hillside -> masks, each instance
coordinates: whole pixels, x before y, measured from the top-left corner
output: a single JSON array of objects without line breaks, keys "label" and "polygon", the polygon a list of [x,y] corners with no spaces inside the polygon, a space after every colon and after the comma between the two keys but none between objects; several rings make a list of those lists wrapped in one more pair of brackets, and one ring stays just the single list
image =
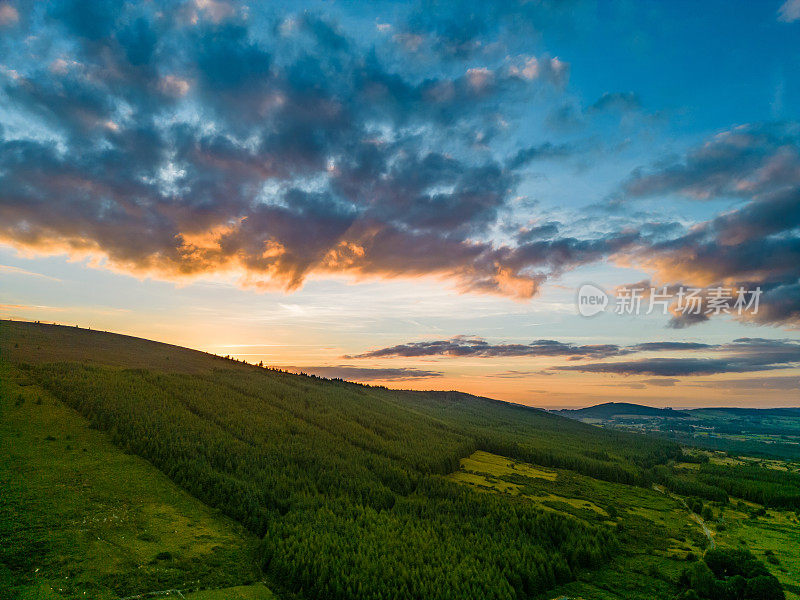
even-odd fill
[{"label": "hillside", "polygon": [[[656,481],[674,492],[724,503],[734,476],[723,466],[704,466],[697,476],[665,466],[683,454],[673,442],[591,426],[547,412],[454,392],[407,392],[274,371],[168,345],[106,333],[28,323],[0,322],[1,415],[4,429],[22,451],[10,454],[0,465],[2,480],[18,482],[3,509],[3,528],[13,536],[25,531],[25,543],[0,554],[0,574],[14,589],[28,589],[40,579],[72,581],[51,597],[80,597],[90,583],[98,597],[119,597],[169,588],[206,589],[251,583],[256,569],[281,596],[322,599],[425,597],[517,599],[543,597],[561,585],[575,591],[588,576],[612,582],[625,575],[627,583],[603,597],[649,600],[656,586],[668,598],[676,591],[684,551],[667,551],[674,533],[655,515],[646,521],[627,501],[658,507],[665,501],[650,486]],[[200,528],[213,556],[206,556],[188,532],[181,544],[140,514],[98,552],[66,541],[73,534],[68,527],[58,537],[28,525],[50,511],[59,522],[80,522],[106,510],[91,505],[117,506],[128,493],[133,504],[144,498]],[[109,467],[84,493],[69,486],[51,495],[25,476],[35,450],[39,467],[50,474],[61,467],[80,471],[85,447],[92,464]],[[749,482],[738,482],[737,492],[782,506],[800,506],[793,480],[775,481],[756,471]],[[680,548],[696,548],[704,536],[675,500],[677,533],[700,538]],[[477,456],[492,462],[490,480],[458,475]],[[530,483],[541,473],[554,473],[551,483]],[[648,555],[652,572],[636,567]],[[33,497],[43,498],[40,508],[26,504]],[[73,420],[71,432],[55,427]],[[38,572],[28,556],[40,556]],[[235,570],[226,562],[237,555]],[[171,494],[165,484],[182,489]]]},{"label": "hillside", "polygon": [[[181,489],[145,460],[118,450],[103,433],[89,427],[87,421],[31,381],[5,365],[0,365],[0,539],[0,598],[95,598],[114,598],[152,590],[181,589],[188,598],[192,588],[213,589],[252,583],[262,578],[254,559],[258,540],[237,523],[222,516]],[[252,600],[268,600],[274,597],[263,586],[251,585],[250,589],[263,592]]]}]

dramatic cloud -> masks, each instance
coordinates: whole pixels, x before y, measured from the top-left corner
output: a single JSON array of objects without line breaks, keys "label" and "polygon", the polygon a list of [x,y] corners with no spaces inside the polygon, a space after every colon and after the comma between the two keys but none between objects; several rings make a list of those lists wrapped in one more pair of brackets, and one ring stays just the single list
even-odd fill
[{"label": "dramatic cloud", "polygon": [[[518,183],[517,169],[538,155],[561,155],[567,148],[541,146],[521,150],[508,166],[464,146],[463,133],[496,118],[500,105],[511,107],[538,90],[563,83],[567,65],[553,57],[513,56],[503,64],[420,78],[394,69],[397,59],[385,60],[332,23],[307,12],[256,23],[242,6],[225,2],[189,3],[173,11],[103,2],[78,10],[67,2],[50,5],[36,31],[37,39],[61,37],[61,45],[37,47],[35,62],[22,53],[11,53],[0,83],[13,119],[0,127],[0,241],[21,248],[93,257],[96,263],[127,272],[171,278],[218,273],[237,273],[246,286],[295,289],[312,273],[345,273],[357,277],[434,276],[451,280],[462,290],[531,297],[545,279],[630,245],[637,236],[613,233],[590,239],[567,238],[510,245],[493,242],[491,232]],[[467,28],[437,37],[448,46],[468,43],[473,33]],[[507,18],[501,10],[480,23]],[[18,41],[33,32],[20,29]],[[416,23],[425,30],[434,23]]]},{"label": "dramatic cloud", "polygon": [[715,346],[713,351],[726,354],[717,358],[656,358],[600,363],[592,363],[554,367],[555,370],[628,375],[649,375],[670,377],[730,373],[755,372],[800,366],[800,342],[754,338],[741,338],[729,344]]},{"label": "dramatic cloud", "polygon": [[800,182],[800,126],[780,123],[741,126],[718,134],[699,147],[691,151],[683,158],[652,170],[637,169],[623,186],[624,195],[632,198],[674,193],[705,200],[723,196],[750,198],[754,194],[786,188],[795,188]]},{"label": "dramatic cloud", "polygon": [[710,344],[694,342],[677,342],[669,341],[649,342],[626,346],[611,344],[579,345],[553,340],[536,340],[528,344],[492,344],[481,338],[462,335],[445,340],[414,342],[373,350],[347,358],[417,357],[434,356],[461,357],[465,356],[486,357],[537,356],[562,356],[570,359],[605,358],[640,353],[696,351],[700,350],[748,356],[752,354],[771,362],[793,362],[800,359],[800,342],[760,338],[740,338],[726,344]]},{"label": "dramatic cloud", "polygon": [[[550,367],[549,371],[574,371],[628,375],[652,375],[660,378],[638,381],[639,385],[673,386],[678,380],[674,377],[726,373],[753,372],[800,366],[800,341],[759,338],[740,338],[725,344],[709,344],[690,342],[652,342],[626,346],[611,344],[579,345],[552,340],[537,340],[527,344],[491,344],[482,338],[458,336],[447,340],[415,342],[373,350],[345,358],[351,359],[372,358],[412,358],[438,356],[452,358],[469,357],[492,358],[527,357],[544,357],[563,358],[569,361],[604,360],[635,354],[664,353],[702,353],[702,357],[660,357],[621,361],[594,362]],[[491,375],[500,378],[517,378],[549,372],[512,370]]]},{"label": "dramatic cloud", "polygon": [[615,345],[576,345],[550,340],[537,340],[528,344],[490,344],[481,338],[458,336],[448,340],[410,343],[371,351],[345,358],[421,357],[426,356],[471,357],[506,357],[529,356],[563,356],[577,359],[586,358],[602,358],[618,355],[625,352]]},{"label": "dramatic cloud", "polygon": [[[742,204],[709,220],[698,223],[683,235],[642,245],[629,252],[624,260],[652,272],[659,282],[674,284],[681,283],[706,288],[722,285],[750,290],[761,287],[760,312],[747,314],[742,318],[761,324],[799,324],[800,320],[800,213],[800,127],[796,123],[744,126],[720,134],[679,161],[649,172],[638,171],[625,183],[622,193],[628,199],[651,195],[680,194],[697,199],[737,198]],[[708,320],[705,314],[675,316],[670,325],[678,328]]]},{"label": "dramatic cloud", "polygon": [[775,367],[771,365],[756,365],[749,361],[726,359],[677,358],[655,358],[632,361],[605,363],[596,363],[554,367],[557,370],[568,370],[595,373],[605,373],[627,375],[683,376],[698,375],[708,375],[720,373],[767,370]]},{"label": "dramatic cloud", "polygon": [[442,372],[421,370],[412,368],[377,368],[357,367],[345,365],[335,366],[316,366],[280,367],[290,372],[311,374],[326,378],[335,378],[358,381],[396,381],[416,379],[442,377]]},{"label": "dramatic cloud", "polygon": [[[652,221],[636,213],[625,221],[596,221],[516,213],[531,162],[562,163],[597,141],[527,139],[528,123],[520,115],[545,96],[564,106],[569,68],[565,61],[536,48],[533,36],[556,23],[564,25],[575,11],[550,2],[469,3],[469,7],[422,3],[398,12],[393,22],[378,21],[371,38],[312,12],[257,11],[235,2],[206,0],[160,8],[154,4],[47,2],[21,15],[12,3],[0,3],[3,59],[0,74],[0,242],[22,249],[90,258],[92,264],[142,276],[170,279],[222,275],[258,289],[296,289],[312,276],[343,274],[354,279],[427,276],[447,281],[461,291],[532,298],[546,282],[588,264],[609,261],[642,268],[664,283],[708,286],[721,283],[762,287],[761,311],[747,318],[763,325],[800,323],[800,125],[789,123],[747,125],[723,132],[683,156],[634,171],[619,187],[611,208],[642,198],[673,195],[734,201],[733,209],[690,227]],[[638,110],[641,102],[634,92],[608,92],[582,112],[582,118]],[[678,316],[670,324],[676,328],[701,320]],[[526,132],[525,137],[507,135],[515,128]]]}]

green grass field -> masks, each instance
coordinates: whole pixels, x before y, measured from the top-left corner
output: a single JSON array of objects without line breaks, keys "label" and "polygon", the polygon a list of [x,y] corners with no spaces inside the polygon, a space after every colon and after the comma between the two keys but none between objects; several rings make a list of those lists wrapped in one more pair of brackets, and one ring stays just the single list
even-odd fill
[{"label": "green grass field", "polygon": [[763,560],[772,572],[784,586],[788,600],[800,600],[800,520],[796,514],[787,511],[767,510],[765,515],[752,515],[752,509],[759,508],[757,504],[734,500],[731,504],[720,508],[716,518],[709,523],[720,545],[735,546],[740,545],[747,548]]},{"label": "green grass field", "polygon": [[654,598],[669,598],[677,593],[675,583],[689,553],[700,556],[704,542],[703,534],[680,503],[665,495],[653,490],[602,481],[566,470],[541,468],[484,452],[478,452],[462,461],[461,469],[448,477],[452,480],[488,492],[513,494],[548,511],[554,511],[587,522],[599,523],[619,531],[623,551],[609,564],[553,591],[549,596],[606,600],[650,600]]},{"label": "green grass field", "polygon": [[185,600],[273,600],[277,597],[263,584],[253,584],[246,586],[238,586],[214,590],[206,590],[198,591],[184,595]]},{"label": "green grass field", "polygon": [[[557,588],[555,597],[582,598],[596,600],[648,600],[652,598],[668,598],[675,594],[674,582],[687,564],[687,556],[700,557],[708,544],[700,525],[680,500],[661,491],[610,483],[564,470],[544,469],[485,452],[479,451],[462,460],[460,470],[449,475],[449,479],[485,492],[514,495],[534,503],[546,510],[557,511],[588,522],[598,521],[620,529],[627,542],[624,553],[605,568],[594,571],[587,578]],[[736,507],[759,508],[757,504],[734,500],[728,505],[715,507],[715,518],[706,522],[716,543],[723,547],[747,547],[763,560],[785,587],[787,600],[798,600],[800,589],[800,523],[793,512],[769,510],[765,516],[750,517],[748,512]]]},{"label": "green grass field", "polygon": [[[141,458],[121,452],[104,434],[89,428],[85,420],[8,365],[0,365],[0,513],[0,564],[12,565],[12,572],[0,573],[0,589],[16,588],[9,597],[32,598],[114,598],[165,589],[214,588],[254,582],[262,577],[252,556],[256,540],[230,519],[225,518],[175,486],[167,477]],[[240,598],[264,599],[273,597],[259,585],[250,596],[241,591]]]}]

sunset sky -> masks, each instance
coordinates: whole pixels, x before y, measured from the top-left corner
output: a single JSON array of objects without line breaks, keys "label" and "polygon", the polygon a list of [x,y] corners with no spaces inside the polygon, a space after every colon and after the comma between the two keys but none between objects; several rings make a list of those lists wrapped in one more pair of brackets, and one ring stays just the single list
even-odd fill
[{"label": "sunset sky", "polygon": [[[800,2],[344,2],[238,3],[210,0],[128,3],[0,2],[0,317],[56,322],[126,333],[325,376],[413,389],[454,389],[542,407],[573,407],[618,400],[661,406],[800,406]],[[668,314],[616,314],[613,309],[625,289],[663,287],[671,294]],[[715,315],[708,302],[715,288],[760,290],[758,311]],[[590,318],[577,314],[576,290],[589,282],[611,293],[610,310]],[[681,313],[675,294],[682,287],[696,289],[703,300],[698,314]]]}]

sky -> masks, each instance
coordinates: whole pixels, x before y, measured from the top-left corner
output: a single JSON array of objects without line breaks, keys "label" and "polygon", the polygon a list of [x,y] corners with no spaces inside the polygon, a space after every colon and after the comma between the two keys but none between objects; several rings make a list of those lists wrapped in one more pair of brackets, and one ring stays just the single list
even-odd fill
[{"label": "sky", "polygon": [[800,1],[727,2],[338,2],[244,3],[210,0],[136,3],[4,0],[0,2],[0,318],[39,320],[126,333],[301,372],[399,388],[454,389],[540,407],[574,407],[618,400],[661,406],[800,406]]}]

